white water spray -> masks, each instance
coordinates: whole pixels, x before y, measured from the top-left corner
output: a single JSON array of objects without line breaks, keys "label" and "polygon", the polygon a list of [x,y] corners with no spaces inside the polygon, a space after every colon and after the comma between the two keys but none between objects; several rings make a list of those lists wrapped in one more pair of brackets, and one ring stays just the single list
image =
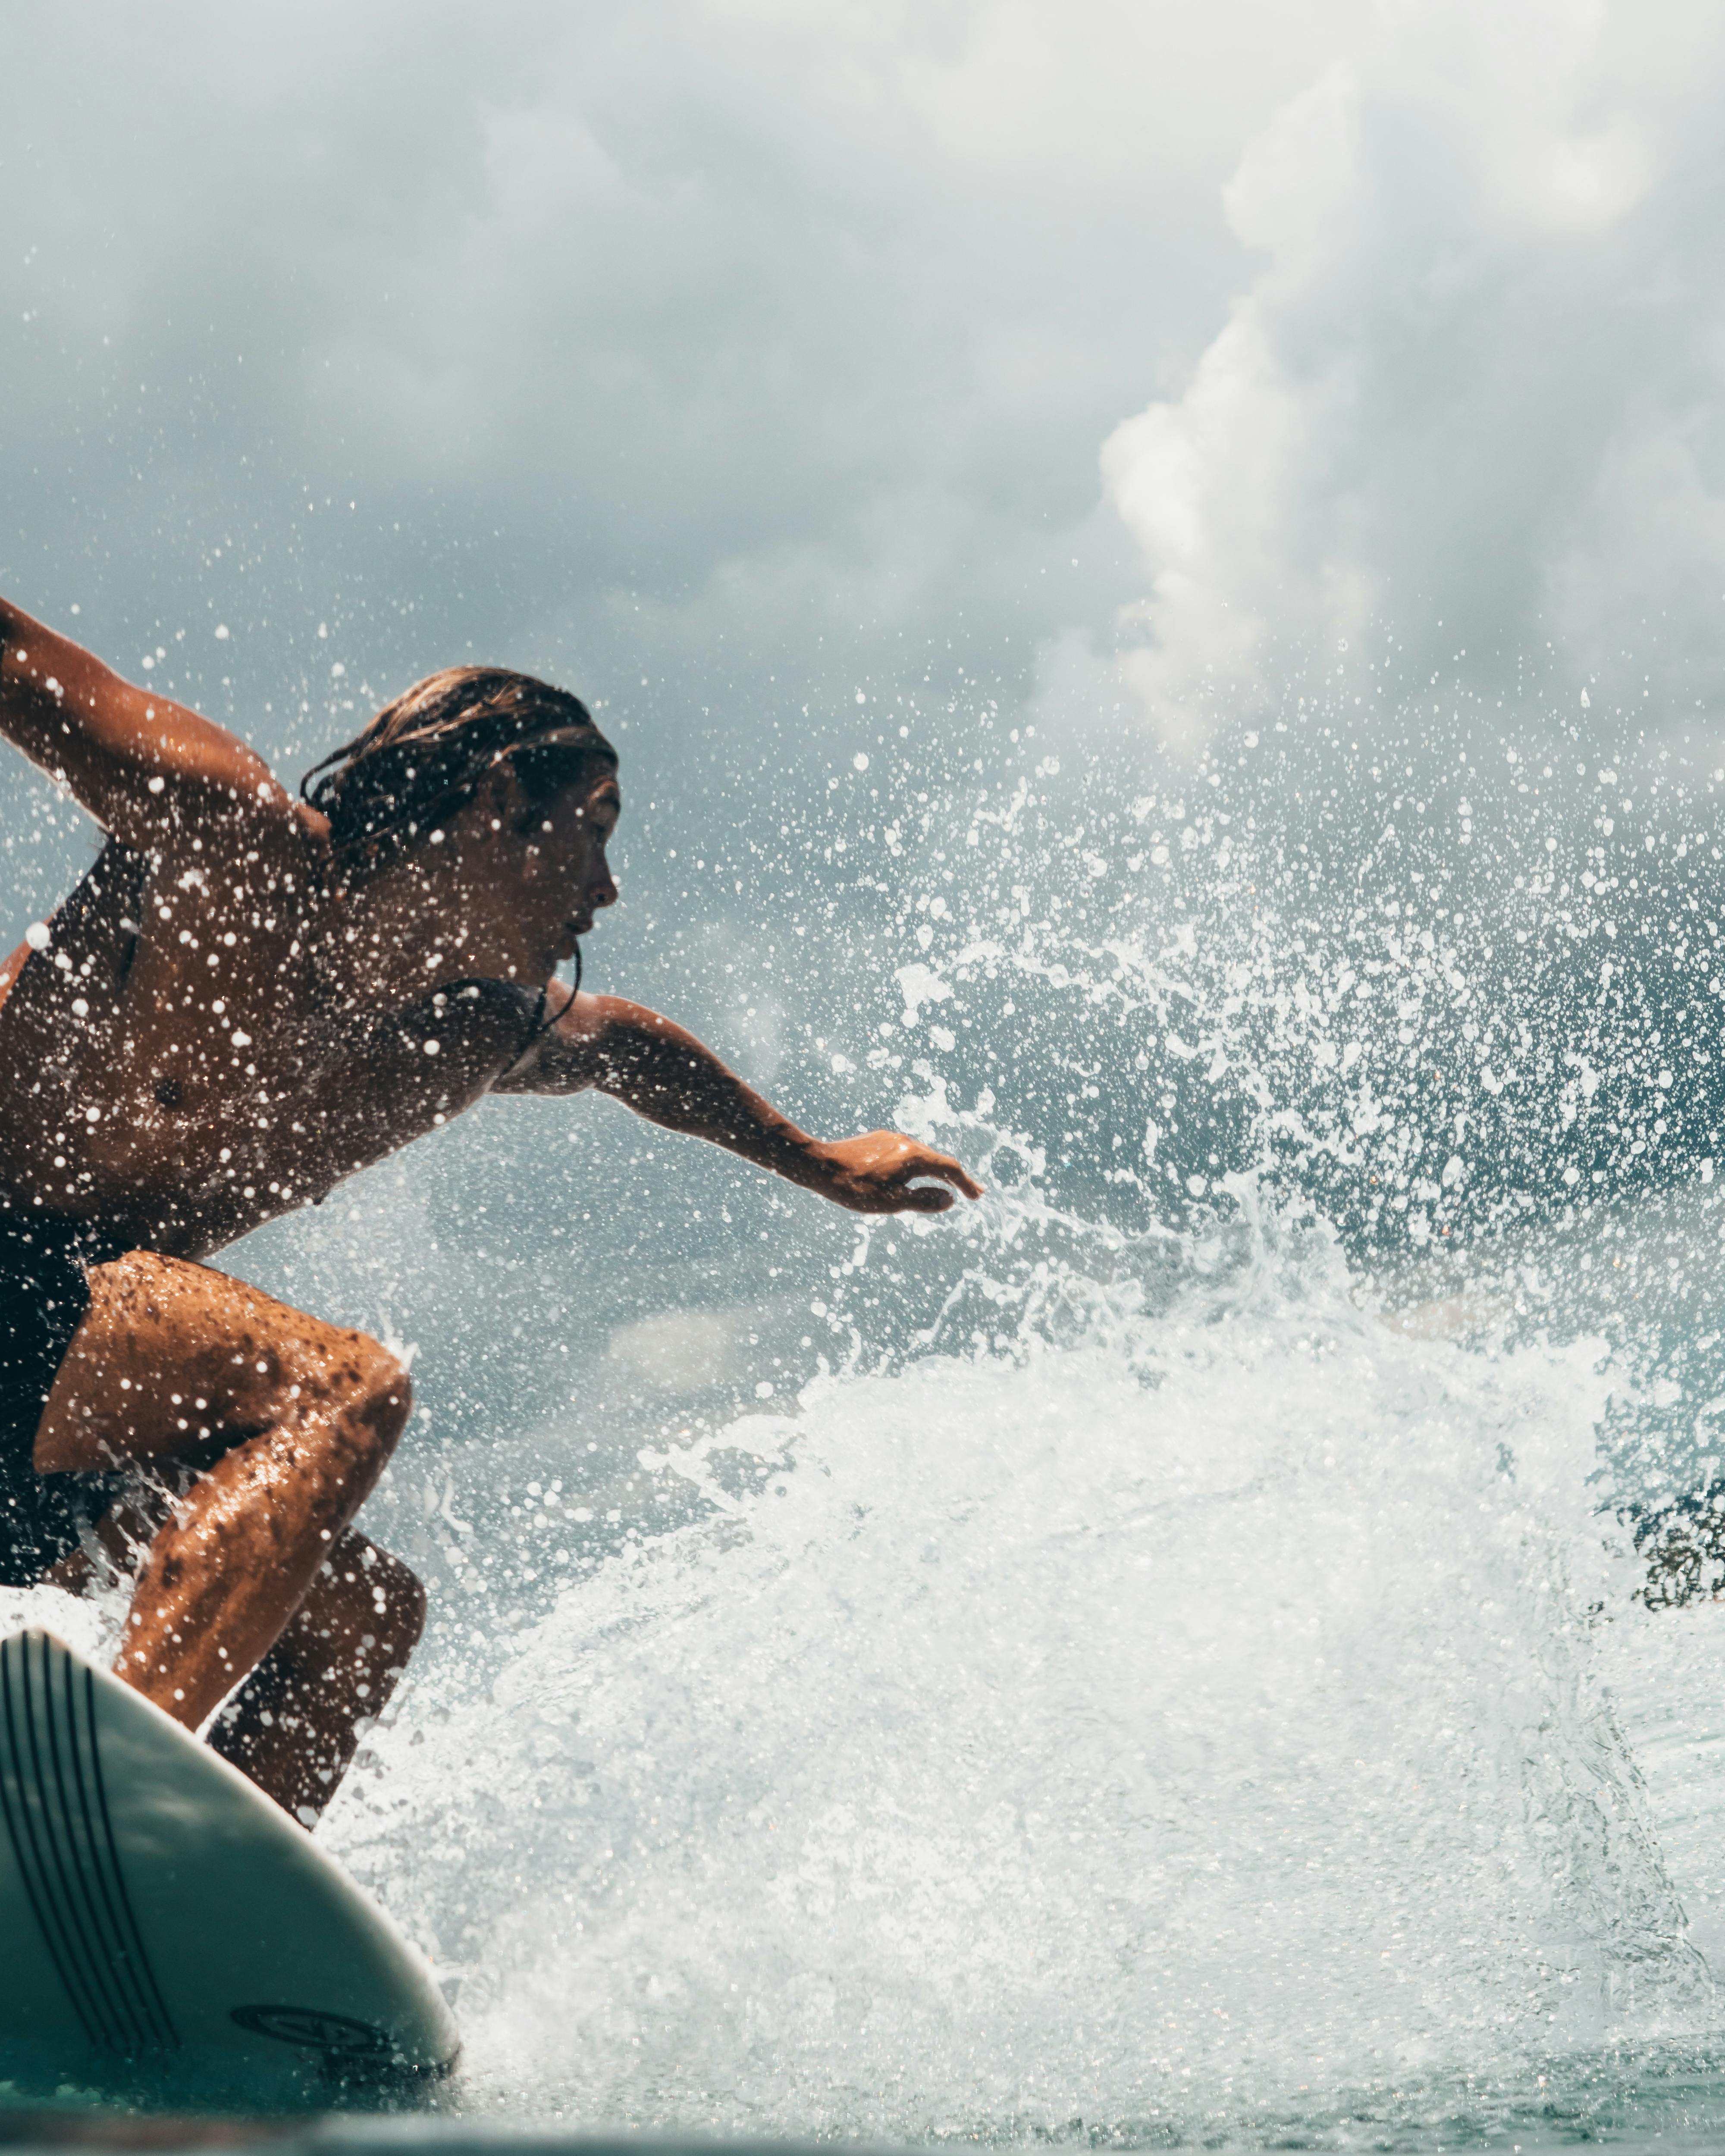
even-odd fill
[{"label": "white water spray", "polygon": [[701,1480],[727,1447],[771,1464],[764,1489],[698,1526],[630,1543],[512,1644],[501,1679],[452,1712],[422,1686],[331,1823],[334,1845],[462,1970],[470,2092],[488,2108],[719,2130],[1009,2135],[1085,2122],[1132,2138],[1299,2105],[1301,2092],[1420,2084],[1453,2066],[1511,2076],[1616,2031],[1666,2030],[1706,1994],[1593,1668],[1589,1605],[1614,1593],[1587,1484],[1604,1399],[1597,1343],[1486,1355],[1408,1337],[1358,1306],[1327,1235],[1278,1226],[1187,1250],[1188,1277],[1166,1310],[1111,1326],[1111,1337],[814,1383],[791,1416],[748,1416],[659,1468]]}]

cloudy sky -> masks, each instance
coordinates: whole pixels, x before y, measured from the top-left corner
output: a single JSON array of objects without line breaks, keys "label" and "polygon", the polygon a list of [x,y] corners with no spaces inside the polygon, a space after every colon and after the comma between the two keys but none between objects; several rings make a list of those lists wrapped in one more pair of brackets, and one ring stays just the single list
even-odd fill
[{"label": "cloudy sky", "polygon": [[774,676],[819,685],[936,663],[1024,677],[1040,640],[1081,623],[1102,631],[1133,583],[1124,534],[1098,511],[1100,443],[1152,391],[1183,383],[1245,269],[1219,193],[1239,146],[1335,43],[1333,29],[1287,28],[1220,100],[1193,91],[1232,70],[1225,38],[1183,49],[1188,80],[1168,74],[1152,14],[997,11],[781,7],[503,8],[480,28],[465,8],[30,10],[13,47],[4,211],[18,299],[3,326],[8,501],[0,554],[7,588],[57,616],[75,600],[93,636],[124,660],[167,631],[234,617],[226,671],[251,700],[294,659],[316,672],[316,622],[340,622],[347,662],[391,683],[475,645],[551,668],[612,704],[671,678],[670,719],[690,701],[753,704]]},{"label": "cloudy sky", "polygon": [[670,0],[633,7],[335,5],[21,6],[10,14],[0,211],[11,271],[0,335],[0,589],[238,724],[295,770],[410,679],[470,652],[548,672],[600,703],[652,789],[723,758],[813,788],[865,732],[858,697],[971,711],[991,696],[1055,737],[1189,757],[1224,728],[1378,661],[1400,696],[1441,679],[1557,717],[1615,755],[1636,732],[1718,747],[1725,606],[1721,21],[1690,2],[1227,0],[1201,8],[1121,0]]},{"label": "cloudy sky", "polygon": [[1548,653],[1570,685],[1600,677],[1669,725],[1712,711],[1725,603],[1719,18],[1700,6],[1228,0],[1204,8],[1104,0],[685,0],[631,6],[331,4],[61,8],[24,3],[10,12],[1,211],[10,270],[0,335],[0,587],[131,667],[162,644],[182,680],[286,752],[326,740],[347,690],[384,691],[470,649],[552,670],[665,743],[840,711],[852,690],[963,678],[1071,721],[1117,706],[1147,739],[1190,740],[1363,634],[1486,683]]}]

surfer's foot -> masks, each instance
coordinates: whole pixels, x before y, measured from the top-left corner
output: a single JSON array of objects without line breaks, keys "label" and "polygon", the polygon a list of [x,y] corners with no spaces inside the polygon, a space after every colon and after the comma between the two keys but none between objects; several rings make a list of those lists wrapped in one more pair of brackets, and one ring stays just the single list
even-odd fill
[{"label": "surfer's foot", "polygon": [[423,1630],[426,1599],[420,1581],[398,1560],[351,1529],[339,1543],[275,1645],[218,1716],[208,1738],[211,1746],[303,1824],[311,1825],[333,1795],[367,1727],[376,1719],[394,1690]]},{"label": "surfer's foot", "polygon": [[141,1250],[90,1270],[91,1304],[60,1368],[35,1442],[38,1471],[103,1471],[125,1461],[184,1460],[202,1469],[156,1534],[139,1570],[116,1673],[186,1726],[196,1728],[268,1653],[305,1600],[392,1452],[408,1416],[412,1394],[402,1364],[367,1335],[334,1328],[210,1270]]}]

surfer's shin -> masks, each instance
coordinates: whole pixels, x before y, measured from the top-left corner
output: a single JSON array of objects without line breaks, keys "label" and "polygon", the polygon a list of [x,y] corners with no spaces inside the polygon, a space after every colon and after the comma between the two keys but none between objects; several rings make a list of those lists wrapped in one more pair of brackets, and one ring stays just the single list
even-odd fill
[{"label": "surfer's shin", "polygon": [[367,1725],[382,1713],[423,1631],[426,1604],[421,1582],[398,1560],[351,1529],[320,1569],[309,1594],[275,1645],[219,1714],[210,1732],[209,1744],[303,1824],[311,1825],[334,1794]]},{"label": "surfer's shin", "polygon": [[197,1480],[157,1534],[136,1582],[115,1671],[186,1726],[196,1727],[274,1646],[378,1477],[404,1427],[411,1404],[411,1389],[400,1366],[379,1349],[346,1387],[295,1402],[293,1418],[231,1446]]}]

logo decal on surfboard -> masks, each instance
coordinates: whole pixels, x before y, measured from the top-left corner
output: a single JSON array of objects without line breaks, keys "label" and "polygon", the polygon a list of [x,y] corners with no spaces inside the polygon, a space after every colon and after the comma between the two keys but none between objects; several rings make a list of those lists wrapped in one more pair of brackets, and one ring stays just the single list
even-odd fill
[{"label": "logo decal on surfboard", "polygon": [[315,2009],[286,2005],[256,2005],[232,2008],[231,2020],[249,2031],[342,2059],[378,2060],[389,2058],[394,2048],[386,2032],[352,2017]]}]

